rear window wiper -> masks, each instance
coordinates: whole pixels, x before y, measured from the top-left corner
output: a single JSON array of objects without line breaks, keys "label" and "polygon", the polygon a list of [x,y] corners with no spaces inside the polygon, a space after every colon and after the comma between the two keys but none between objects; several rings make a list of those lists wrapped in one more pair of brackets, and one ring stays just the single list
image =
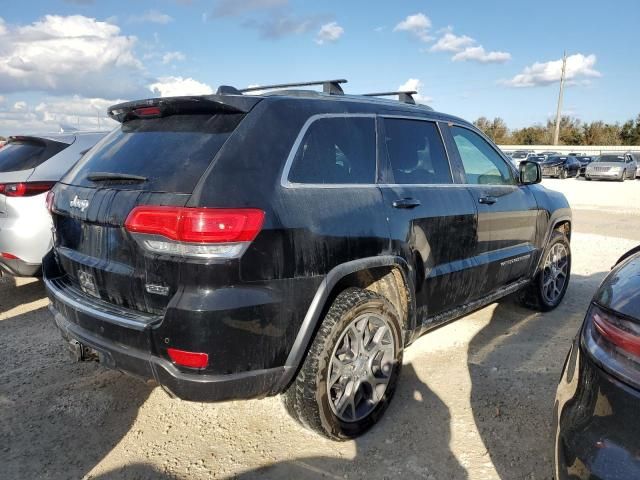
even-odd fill
[{"label": "rear window wiper", "polygon": [[120,181],[141,183],[146,181],[149,179],[146,177],[137,175],[121,173],[101,172],[92,172],[87,175],[87,179],[94,182],[116,182]]}]

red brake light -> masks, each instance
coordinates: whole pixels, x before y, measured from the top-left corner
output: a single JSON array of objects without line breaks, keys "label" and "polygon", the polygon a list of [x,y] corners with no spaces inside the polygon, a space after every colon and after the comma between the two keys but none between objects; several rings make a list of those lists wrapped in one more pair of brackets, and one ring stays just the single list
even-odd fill
[{"label": "red brake light", "polygon": [[161,115],[161,111],[159,107],[155,107],[151,106],[153,107],[143,107],[133,110],[133,112],[136,116],[141,117],[153,116],[157,116]]},{"label": "red brake light", "polygon": [[168,348],[167,351],[169,356],[174,363],[181,366],[192,368],[205,368],[208,364],[208,354],[206,353],[184,351],[182,350],[172,348]]},{"label": "red brake light", "polygon": [[4,258],[12,260],[17,260],[20,258],[10,253],[5,252],[1,252],[0,255],[3,259]]},{"label": "red brake light", "polygon": [[17,197],[34,196],[49,191],[55,184],[55,182],[29,182],[25,183],[18,183],[0,184],[0,194],[10,197]]},{"label": "red brake light", "polygon": [[640,357],[640,336],[623,329],[616,325],[600,312],[597,311],[593,313],[592,319],[595,327],[599,334],[621,349],[636,356]]},{"label": "red brake light", "polygon": [[262,228],[264,217],[264,211],[256,209],[218,209],[146,206],[141,206],[133,209],[127,218],[125,224],[126,229],[131,232],[154,235],[159,235],[177,241],[193,243],[228,243],[253,241]]}]

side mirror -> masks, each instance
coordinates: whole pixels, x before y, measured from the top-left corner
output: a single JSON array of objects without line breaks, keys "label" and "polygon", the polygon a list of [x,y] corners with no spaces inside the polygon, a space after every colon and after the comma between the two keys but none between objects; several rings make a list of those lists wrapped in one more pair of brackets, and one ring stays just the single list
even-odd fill
[{"label": "side mirror", "polygon": [[541,182],[542,178],[542,173],[540,165],[536,162],[530,161],[525,160],[519,164],[519,176],[520,184],[525,185],[536,184]]}]

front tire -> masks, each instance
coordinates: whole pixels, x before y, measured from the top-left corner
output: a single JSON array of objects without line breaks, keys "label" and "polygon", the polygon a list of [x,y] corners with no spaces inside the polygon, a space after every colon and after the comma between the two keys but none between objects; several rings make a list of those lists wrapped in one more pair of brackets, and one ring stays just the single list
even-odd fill
[{"label": "front tire", "polygon": [[618,180],[620,182],[624,182],[627,176],[626,170],[624,170],[621,176]]},{"label": "front tire", "polygon": [[564,169],[560,172],[559,177],[559,178],[564,180],[565,179],[567,178],[567,171]]},{"label": "front tire", "polygon": [[569,284],[571,267],[571,254],[569,241],[566,236],[558,232],[554,232],[552,237],[544,251],[542,265],[540,270],[530,284],[521,291],[519,295],[520,302],[525,306],[532,309],[545,312],[555,309],[563,299]]},{"label": "front tire", "polygon": [[346,440],[357,437],[367,431],[381,418],[389,404],[395,390],[402,363],[403,346],[401,322],[394,308],[384,297],[368,290],[349,288],[338,295],[327,313],[299,372],[293,383],[283,395],[284,404],[290,415],[306,427],[332,440]]}]

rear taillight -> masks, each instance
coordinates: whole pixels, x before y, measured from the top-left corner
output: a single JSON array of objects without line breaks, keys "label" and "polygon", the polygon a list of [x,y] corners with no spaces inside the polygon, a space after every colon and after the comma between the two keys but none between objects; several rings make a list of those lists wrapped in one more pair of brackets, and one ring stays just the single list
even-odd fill
[{"label": "rear taillight", "polygon": [[206,353],[184,351],[168,347],[167,352],[172,361],[176,364],[182,366],[192,368],[205,368],[208,364],[208,354]]},{"label": "rear taillight", "polygon": [[204,258],[236,258],[242,255],[251,241],[253,241],[260,231],[264,220],[264,211],[257,209],[219,209],[154,206],[139,206],[132,210],[126,219],[125,227],[144,248],[155,253]]},{"label": "rear taillight", "polygon": [[622,380],[640,388],[640,324],[593,304],[588,311],[582,335],[582,342],[585,349],[601,367]]},{"label": "rear taillight", "polygon": [[0,184],[0,193],[8,197],[23,197],[34,196],[49,191],[55,184],[55,182],[26,182],[22,183],[14,183]]}]

